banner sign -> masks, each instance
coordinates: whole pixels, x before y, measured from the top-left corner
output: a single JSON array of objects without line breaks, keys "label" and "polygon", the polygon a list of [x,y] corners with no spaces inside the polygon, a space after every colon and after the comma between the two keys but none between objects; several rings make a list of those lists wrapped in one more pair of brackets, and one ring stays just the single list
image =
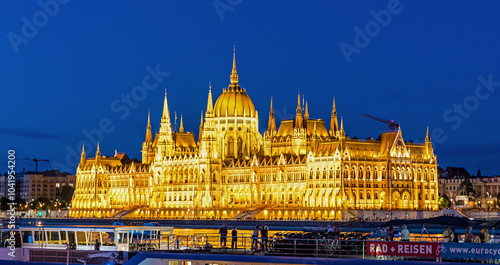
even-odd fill
[{"label": "banner sign", "polygon": [[428,257],[440,257],[441,247],[441,243],[413,242],[406,242],[384,241],[366,241],[366,249],[367,255],[375,255],[398,256]]},{"label": "banner sign", "polygon": [[473,243],[442,243],[441,252],[441,256],[444,258],[467,258],[490,259],[500,259],[500,244]]}]

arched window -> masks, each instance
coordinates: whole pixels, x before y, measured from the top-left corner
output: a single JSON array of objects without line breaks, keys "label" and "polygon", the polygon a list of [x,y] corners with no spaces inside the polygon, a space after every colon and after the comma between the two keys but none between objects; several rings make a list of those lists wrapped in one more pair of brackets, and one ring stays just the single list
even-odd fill
[{"label": "arched window", "polygon": [[232,137],[230,137],[228,141],[228,155],[232,156],[233,154],[234,156],[234,141]]},{"label": "arched window", "polygon": [[371,200],[371,192],[367,192],[367,199],[370,200]]},{"label": "arched window", "polygon": [[241,156],[242,154],[242,139],[240,138],[238,138],[237,145],[238,156]]}]

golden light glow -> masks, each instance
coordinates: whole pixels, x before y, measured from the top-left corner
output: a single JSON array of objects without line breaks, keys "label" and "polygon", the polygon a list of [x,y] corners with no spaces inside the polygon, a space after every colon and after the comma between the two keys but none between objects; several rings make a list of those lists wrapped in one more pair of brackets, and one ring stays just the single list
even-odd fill
[{"label": "golden light glow", "polygon": [[[296,117],[290,120],[282,120],[280,126],[276,126],[271,102],[267,129],[262,135],[259,131],[258,114],[248,94],[239,85],[234,59],[230,83],[213,105],[211,88],[209,91],[206,112],[200,124],[198,141],[191,132],[172,130],[166,94],[159,132],[152,138],[149,116],[145,140],[142,146],[142,162],[132,161],[123,153],[117,153],[112,157],[103,157],[98,149],[94,158],[87,158],[83,149],[80,163],[77,169],[77,183],[70,213],[71,217],[135,217],[158,218],[234,218],[337,219],[342,218],[342,209],[419,210],[438,210],[437,163],[429,135],[423,145],[404,141],[401,130],[382,133],[377,140],[351,138],[345,134],[342,120],[339,127],[334,102],[328,131],[323,119],[313,119],[303,113],[299,95]],[[307,109],[314,110],[314,105],[308,104]]]}]

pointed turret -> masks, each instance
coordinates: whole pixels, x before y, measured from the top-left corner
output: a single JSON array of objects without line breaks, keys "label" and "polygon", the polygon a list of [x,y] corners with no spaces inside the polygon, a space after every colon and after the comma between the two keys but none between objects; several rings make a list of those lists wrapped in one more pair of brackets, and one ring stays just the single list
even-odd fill
[{"label": "pointed turret", "polygon": [[82,145],[82,150],[80,164],[79,166],[82,167],[85,165],[86,160],[86,156],[84,148],[84,145]]},{"label": "pointed turret", "polygon": [[332,137],[336,137],[338,130],[338,124],[336,108],[335,102],[335,98],[333,98],[333,106],[331,116],[330,130],[330,134]]},{"label": "pointed turret", "polygon": [[100,163],[101,155],[100,150],[99,143],[97,143],[97,148],[96,152],[95,157],[96,164],[99,164]]},{"label": "pointed turret", "polygon": [[236,68],[235,55],[235,47],[233,47],[233,65],[232,72],[230,76],[231,85],[237,85],[238,83],[238,77]]},{"label": "pointed turret", "polygon": [[146,143],[152,142],[151,124],[150,121],[150,113],[148,109],[148,120],[146,133],[145,140]]},{"label": "pointed turret", "polygon": [[431,139],[429,132],[429,127],[427,127],[427,129],[425,141],[425,146],[427,158],[432,158],[434,156],[432,144]]},{"label": "pointed turret", "polygon": [[209,81],[209,90],[207,102],[207,109],[206,113],[209,114],[213,114],[213,103],[211,89],[211,84]]},{"label": "pointed turret", "polygon": [[301,106],[300,101],[300,94],[298,94],[298,103],[296,111],[295,126],[297,128],[302,128],[303,126],[303,122]]},{"label": "pointed turret", "polygon": [[99,157],[100,157],[101,154],[100,151],[99,143],[97,143],[97,146],[96,155],[94,156]]},{"label": "pointed turret", "polygon": [[170,123],[169,108],[168,109],[167,94],[166,90],[165,88],[165,92],[164,103],[163,110],[161,120],[162,123]]},{"label": "pointed turret", "polygon": [[169,110],[167,99],[167,93],[165,89],[164,105],[161,119],[160,130],[160,134],[171,134],[172,130],[171,125]]},{"label": "pointed turret", "polygon": [[184,133],[183,118],[182,113],[181,115],[180,124],[179,131],[180,133]]},{"label": "pointed turret", "polygon": [[307,100],[305,103],[305,109],[304,120],[308,120],[309,118],[308,107]]},{"label": "pointed turret", "polygon": [[201,141],[203,133],[203,114],[201,113],[200,125],[199,130],[198,141]]},{"label": "pointed turret", "polygon": [[273,105],[273,100],[271,96],[270,113],[269,113],[268,130],[266,130],[270,133],[274,131],[276,131],[276,125],[274,116]]},{"label": "pointed turret", "polygon": [[342,138],[343,136],[344,138],[345,134],[343,122],[343,117],[341,117],[341,122],[339,134]]}]

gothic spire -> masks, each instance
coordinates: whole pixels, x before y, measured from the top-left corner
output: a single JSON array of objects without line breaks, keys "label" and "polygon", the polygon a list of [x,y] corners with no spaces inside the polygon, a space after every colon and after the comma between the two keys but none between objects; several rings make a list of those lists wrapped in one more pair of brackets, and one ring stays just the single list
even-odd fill
[{"label": "gothic spire", "polygon": [[343,122],[343,117],[341,117],[340,133],[340,136],[345,136],[345,134]]},{"label": "gothic spire", "polygon": [[183,118],[182,113],[181,115],[180,124],[179,131],[180,133],[184,133]]},{"label": "gothic spire", "polygon": [[84,165],[86,160],[86,156],[84,148],[84,145],[82,145],[82,151],[81,155],[80,166],[83,166]]},{"label": "gothic spire", "polygon": [[209,82],[209,90],[207,102],[207,112],[208,114],[212,114],[213,110],[213,103],[211,89],[211,82]]},{"label": "gothic spire", "polygon": [[271,132],[276,131],[276,125],[274,116],[273,105],[273,100],[271,96],[270,112],[269,115],[268,128],[268,132]]},{"label": "gothic spire", "polygon": [[309,119],[308,107],[307,100],[305,103],[305,110],[304,119],[307,120]]},{"label": "gothic spire", "polygon": [[431,140],[429,133],[429,128],[427,125],[427,131],[425,140],[426,142],[430,142]]},{"label": "gothic spire", "polygon": [[100,150],[99,143],[97,143],[96,157],[100,157]]},{"label": "gothic spire", "polygon": [[148,118],[147,129],[146,133],[145,142],[152,142],[151,126],[150,121],[150,112],[148,109]]},{"label": "gothic spire", "polygon": [[330,135],[332,136],[336,136],[338,131],[338,126],[337,113],[336,109],[335,98],[333,98],[333,106],[331,116],[330,131]]},{"label": "gothic spire", "polygon": [[169,111],[168,107],[167,96],[166,88],[165,90],[165,94],[164,101],[163,111],[161,121],[163,123],[170,123]]},{"label": "gothic spire", "polygon": [[235,55],[235,46],[233,46],[233,65],[232,72],[230,78],[231,84],[234,85],[238,84],[238,77],[236,68]]},{"label": "gothic spire", "polygon": [[300,99],[300,94],[298,94],[298,103],[296,111],[295,126],[297,128],[302,128],[303,126],[302,112],[301,108]]},{"label": "gothic spire", "polygon": [[203,132],[203,114],[201,113],[200,125],[199,129],[199,133],[198,137],[199,141],[201,141]]}]

